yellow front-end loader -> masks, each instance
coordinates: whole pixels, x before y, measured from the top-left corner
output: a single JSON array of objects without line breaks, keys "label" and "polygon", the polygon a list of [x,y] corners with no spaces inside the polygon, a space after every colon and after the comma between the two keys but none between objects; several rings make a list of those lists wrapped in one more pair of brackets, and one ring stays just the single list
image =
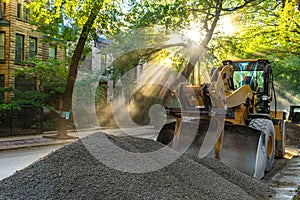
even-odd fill
[{"label": "yellow front-end loader", "polygon": [[184,83],[180,84],[174,93],[180,103],[180,107],[171,107],[167,106],[165,109],[168,116],[175,119],[174,121],[164,125],[157,138],[157,141],[170,146],[178,151],[195,156],[201,157],[214,157],[228,165],[259,179],[272,169],[275,156],[279,158],[283,158],[285,151],[285,127],[286,113],[277,110],[276,106],[274,110],[269,109],[271,101],[275,101],[276,105],[276,97],[273,83],[272,68],[269,61],[264,59],[258,60],[252,60],[224,61],[222,66],[214,70],[210,83],[198,85],[189,85]]}]

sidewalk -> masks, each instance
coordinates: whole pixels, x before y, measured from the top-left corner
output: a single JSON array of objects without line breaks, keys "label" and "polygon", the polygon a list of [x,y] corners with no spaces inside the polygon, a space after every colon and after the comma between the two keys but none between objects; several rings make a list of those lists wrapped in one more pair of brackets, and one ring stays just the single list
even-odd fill
[{"label": "sidewalk", "polygon": [[62,145],[70,143],[75,141],[75,139],[54,139],[46,138],[43,136],[53,135],[55,134],[43,134],[41,135],[34,135],[22,136],[6,137],[0,138],[0,151],[17,149],[24,148],[37,147],[41,146],[58,145]]},{"label": "sidewalk", "polygon": [[126,135],[133,135],[137,137],[149,138],[150,139],[155,139],[157,135],[158,131],[154,129],[150,126],[143,127],[135,127],[116,129],[96,129],[80,130],[78,133],[77,130],[68,131],[68,135],[78,137],[78,139],[51,139],[43,136],[53,136],[57,133],[54,132],[50,133],[46,133],[39,135],[16,136],[10,137],[6,137],[0,138],[0,151],[10,150],[24,148],[38,147],[42,146],[57,145],[63,145],[71,143],[81,138],[100,131],[109,134],[117,136]]}]

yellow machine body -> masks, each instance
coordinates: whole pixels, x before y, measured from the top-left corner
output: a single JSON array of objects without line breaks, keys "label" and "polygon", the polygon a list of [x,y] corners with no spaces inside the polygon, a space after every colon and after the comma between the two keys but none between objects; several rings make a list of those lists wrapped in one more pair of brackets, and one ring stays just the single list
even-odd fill
[{"label": "yellow machine body", "polygon": [[[181,84],[175,92],[181,104],[181,108],[167,107],[166,110],[168,115],[173,117],[177,120],[173,125],[169,124],[161,130],[157,141],[168,144],[179,151],[183,151],[188,154],[201,157],[209,156],[220,160],[226,164],[257,178],[262,178],[266,172],[271,170],[275,155],[280,158],[284,157],[285,139],[285,123],[286,113],[282,112],[269,110],[269,103],[272,98],[269,85],[268,81],[272,72],[267,60],[248,60],[246,61],[238,61],[237,63],[248,63],[264,71],[259,73],[255,71],[246,71],[245,74],[257,73],[263,76],[263,84],[259,85],[268,89],[258,89],[258,83],[255,88],[252,85],[244,84],[234,88],[232,79],[236,67],[230,63],[216,69],[213,75],[210,83],[201,85],[193,85]],[[170,134],[170,126],[173,131],[171,137]],[[243,74],[241,69],[238,73]],[[169,140],[165,139],[168,134]],[[259,90],[264,91],[259,94]]]}]

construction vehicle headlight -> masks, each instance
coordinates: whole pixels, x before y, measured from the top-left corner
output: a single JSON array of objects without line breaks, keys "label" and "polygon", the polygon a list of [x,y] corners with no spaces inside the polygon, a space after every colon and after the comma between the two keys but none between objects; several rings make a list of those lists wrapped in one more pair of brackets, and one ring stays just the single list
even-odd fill
[{"label": "construction vehicle headlight", "polygon": [[263,95],[262,98],[263,101],[267,101],[268,100],[268,96],[267,95]]}]

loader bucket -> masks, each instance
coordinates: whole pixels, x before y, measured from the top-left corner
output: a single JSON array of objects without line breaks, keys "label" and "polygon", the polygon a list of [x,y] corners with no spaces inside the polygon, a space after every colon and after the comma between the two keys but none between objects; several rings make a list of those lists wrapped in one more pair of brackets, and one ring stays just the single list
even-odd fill
[{"label": "loader bucket", "polygon": [[[224,130],[224,136],[222,145],[221,150],[220,161],[231,167],[236,169],[248,175],[256,178],[261,179],[264,175],[266,164],[266,153],[265,148],[263,143],[263,139],[261,131],[248,127],[244,125],[227,125],[226,123]],[[209,122],[205,122],[204,120],[201,120],[198,131],[194,140],[186,151],[185,154],[198,157],[202,154],[199,153],[203,147],[207,146],[205,138],[207,135],[208,126]],[[207,157],[215,157],[215,147],[207,154]]]},{"label": "loader bucket", "polygon": [[256,178],[261,179],[264,175],[266,164],[266,153],[265,148],[263,143],[263,139],[261,131],[248,127],[244,125],[225,125],[225,130],[221,154],[221,161],[227,165],[245,173]]},{"label": "loader bucket", "polygon": [[[264,175],[266,164],[266,158],[267,156],[261,131],[244,125],[231,125],[225,124],[223,142],[221,148],[220,162],[221,161],[229,166],[256,178],[261,179]],[[176,150],[191,156],[201,157],[211,157],[215,158],[215,148],[214,146],[217,142],[217,137],[221,135],[218,133],[218,128],[215,129],[215,134],[211,129],[209,132],[212,120],[199,120],[201,121],[187,122],[182,122],[180,128],[180,138],[177,138],[178,134],[173,138],[173,135],[175,127],[175,123],[169,124],[165,127],[166,131],[161,132],[160,136],[164,135],[166,142],[163,144],[168,144],[173,139],[173,141],[169,144]],[[217,122],[212,124],[220,126],[224,124],[216,124]]]},{"label": "loader bucket", "polygon": [[[223,130],[224,126],[224,121],[222,118],[216,117],[212,117],[210,120],[204,119],[201,120],[193,123],[194,122],[181,123],[180,131],[181,133],[180,143],[181,145],[179,146],[185,146],[187,145],[182,145],[184,140],[185,141],[189,141],[190,142],[188,147],[185,151],[185,154],[196,156],[200,158],[206,157],[210,152],[214,151],[214,149],[215,145]],[[196,134],[192,134],[192,129]],[[197,128],[194,127],[196,126]]]}]

